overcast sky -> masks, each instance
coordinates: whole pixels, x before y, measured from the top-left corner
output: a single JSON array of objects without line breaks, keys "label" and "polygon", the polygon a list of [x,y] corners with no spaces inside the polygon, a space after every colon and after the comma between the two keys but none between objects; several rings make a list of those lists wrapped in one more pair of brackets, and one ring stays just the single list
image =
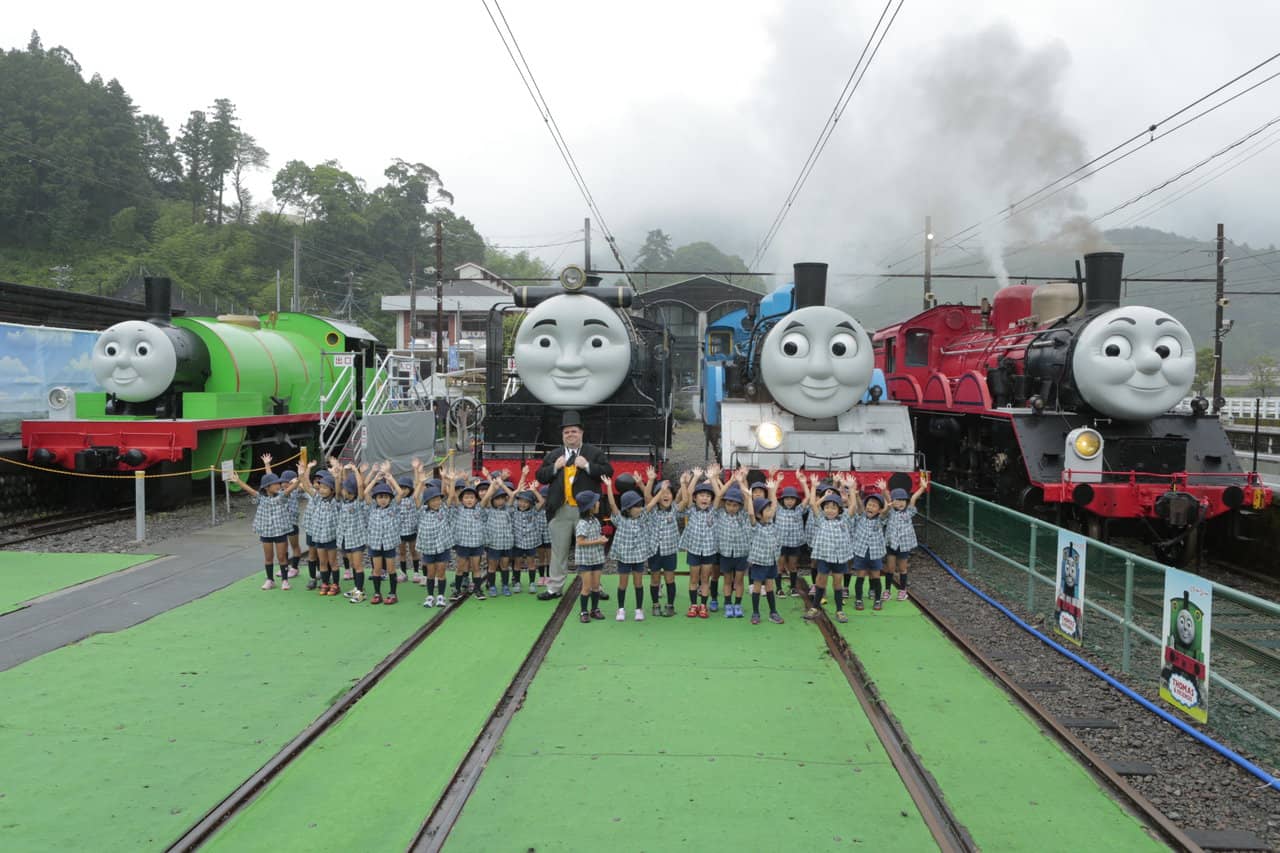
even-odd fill
[{"label": "overcast sky", "polygon": [[[916,248],[924,215],[931,212],[940,237],[961,229],[1153,123],[1279,50],[1280,4],[1267,0],[1209,5],[1191,0],[1038,0],[1034,2],[908,0],[762,266],[782,270],[796,260],[830,260],[838,270],[868,269]],[[224,96],[237,104],[242,127],[270,152],[271,166],[256,183],[259,202],[267,201],[271,175],[288,160],[335,160],[374,187],[394,156],[438,169],[457,206],[491,242],[512,247],[572,240],[587,210],[479,0],[430,0],[424,3],[282,4],[229,0],[213,5],[9,1],[0,22],[3,47],[23,47],[35,28],[46,46],[65,45],[88,73],[118,78],[142,111],[161,115],[175,134],[189,112]],[[644,3],[508,0],[502,7],[598,203],[629,263],[648,229],[663,227],[678,244],[706,238],[747,259],[768,228],[884,5],[846,0],[648,0]],[[1070,216],[1094,217],[1280,115],[1279,78],[1062,194],[1017,230],[997,229],[965,246],[974,253],[1020,237],[1052,234]],[[1280,239],[1280,152],[1262,134],[1252,158],[1191,194],[1132,223],[1208,239],[1222,220],[1230,238],[1264,246]],[[1162,194],[1097,223],[1102,228],[1119,226],[1209,171],[1203,169]],[[556,265],[581,259],[580,245],[535,250]],[[1249,80],[1280,70],[1280,59]]]}]

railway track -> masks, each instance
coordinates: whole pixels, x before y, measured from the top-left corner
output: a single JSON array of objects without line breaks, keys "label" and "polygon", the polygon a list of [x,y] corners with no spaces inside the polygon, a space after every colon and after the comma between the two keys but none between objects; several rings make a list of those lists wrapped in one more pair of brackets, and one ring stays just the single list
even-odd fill
[{"label": "railway track", "polygon": [[[92,526],[121,520],[131,517],[134,513],[133,507],[120,507],[110,509],[85,512],[66,513],[48,517],[18,522],[0,527],[0,536],[6,536],[0,543],[0,547],[5,547],[65,533],[72,533]],[[8,535],[15,531],[20,531],[15,535]]]}]

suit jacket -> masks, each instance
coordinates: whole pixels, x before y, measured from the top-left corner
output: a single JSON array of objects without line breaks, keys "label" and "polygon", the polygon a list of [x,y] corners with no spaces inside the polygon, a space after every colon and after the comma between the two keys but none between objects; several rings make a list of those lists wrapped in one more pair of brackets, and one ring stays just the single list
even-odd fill
[{"label": "suit jacket", "polygon": [[[601,494],[603,479],[613,476],[613,468],[602,451],[594,446],[584,442],[579,451],[579,455],[589,463],[589,470],[579,469],[574,479],[574,491],[579,492],[589,490]],[[560,472],[555,470],[556,461],[564,456],[565,450],[563,445],[546,454],[541,466],[536,473],[536,477],[539,482],[548,486],[546,509],[548,519],[553,518],[556,513],[565,503],[563,484],[563,468]]]}]

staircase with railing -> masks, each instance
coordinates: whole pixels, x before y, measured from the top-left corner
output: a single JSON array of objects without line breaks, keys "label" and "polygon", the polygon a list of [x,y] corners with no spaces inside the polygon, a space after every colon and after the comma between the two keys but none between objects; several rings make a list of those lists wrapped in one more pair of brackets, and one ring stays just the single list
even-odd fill
[{"label": "staircase with railing", "polygon": [[[384,414],[390,412],[423,411],[430,409],[431,401],[418,378],[422,373],[424,365],[429,369],[434,360],[429,357],[391,352],[380,358],[375,368],[366,378],[363,398],[358,409],[351,405],[346,418],[336,416],[333,423],[346,431],[334,430],[334,449],[342,436],[346,441],[336,455],[343,463],[359,464],[366,446],[367,430],[363,420],[364,416]],[[322,451],[327,455],[334,451],[326,447],[324,423],[322,418]],[[350,390],[350,399],[354,402],[355,388],[353,383]]]}]

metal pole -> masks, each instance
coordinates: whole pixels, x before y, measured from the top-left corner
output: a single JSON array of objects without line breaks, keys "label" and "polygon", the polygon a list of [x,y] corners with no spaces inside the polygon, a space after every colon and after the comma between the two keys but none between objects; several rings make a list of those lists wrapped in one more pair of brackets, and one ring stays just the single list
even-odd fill
[{"label": "metal pole", "polygon": [[[412,357],[416,358],[416,315],[417,311],[416,292],[416,270],[411,271],[409,284],[410,288],[409,309],[408,338],[408,348]],[[418,377],[416,375],[417,366],[415,362],[414,370],[415,372],[415,382]]]},{"label": "metal pole", "polygon": [[300,242],[296,232],[293,237],[293,279],[292,310],[296,312],[301,311],[300,276]]},{"label": "metal pole", "polygon": [[1258,450],[1260,427],[1261,398],[1255,398],[1255,419],[1253,441],[1253,449],[1251,470],[1255,473],[1258,469]]},{"label": "metal pole", "polygon": [[445,371],[445,365],[443,347],[443,281],[442,277],[443,261],[443,227],[442,220],[437,218],[435,225],[436,310],[436,375],[443,375]]},{"label": "metal pole", "polygon": [[971,575],[973,571],[974,537],[974,519],[975,511],[973,499],[969,496],[968,501],[968,528],[967,559],[968,570]]},{"label": "metal pole", "polygon": [[216,470],[214,466],[210,466],[209,470],[210,474],[210,488],[211,510],[211,526],[216,524]]},{"label": "metal pole", "polygon": [[1218,414],[1222,406],[1222,339],[1223,311],[1225,304],[1224,290],[1225,286],[1224,263],[1224,225],[1218,222],[1216,244],[1216,285],[1214,343],[1214,370],[1212,412]]},{"label": "metal pole", "polygon": [[230,517],[231,508],[230,497],[230,485],[229,481],[224,481],[224,489],[226,508],[229,520]]},{"label": "metal pole", "polygon": [[1122,625],[1122,673],[1130,673],[1130,651],[1131,647],[1130,628],[1133,616],[1134,564],[1132,559],[1126,557],[1125,564],[1125,584],[1124,617]]},{"label": "metal pole", "polygon": [[932,274],[932,255],[934,236],[931,225],[931,216],[926,216],[925,223],[925,239],[924,272],[923,277],[924,287],[923,308],[927,310],[931,306],[933,299],[931,284]]},{"label": "metal pole", "polygon": [[145,538],[145,471],[135,471],[135,541],[142,542]]},{"label": "metal pole", "polygon": [[1034,612],[1035,606],[1035,591],[1037,575],[1037,527],[1033,523],[1030,527],[1030,534],[1028,566],[1029,570],[1027,604],[1029,612]]},{"label": "metal pole", "polygon": [[591,222],[590,218],[584,218],[584,268],[587,272],[591,272]]},{"label": "metal pole", "polygon": [[276,312],[279,313],[282,307],[281,278],[280,270],[277,268],[276,281]]}]

